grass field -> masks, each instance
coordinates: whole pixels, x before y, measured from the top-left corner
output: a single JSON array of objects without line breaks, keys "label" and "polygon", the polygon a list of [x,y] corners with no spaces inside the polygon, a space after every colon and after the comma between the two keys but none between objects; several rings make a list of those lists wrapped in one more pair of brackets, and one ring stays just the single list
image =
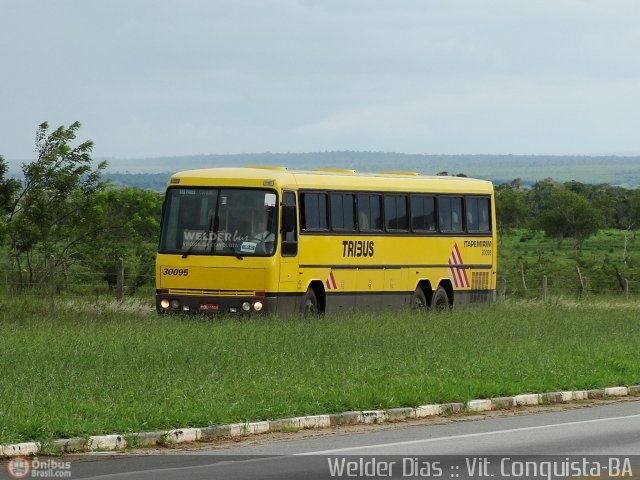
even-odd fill
[{"label": "grass field", "polygon": [[[586,241],[578,252],[574,251],[572,240],[568,239],[559,244],[555,239],[545,237],[543,233],[522,229],[504,236],[498,257],[498,277],[507,279],[507,293],[519,296],[540,296],[542,276],[547,274],[550,293],[568,296],[579,294],[579,287],[576,266],[580,267],[582,275],[587,278],[587,294],[621,295],[622,291],[615,273],[616,269],[628,280],[631,294],[640,294],[640,238],[630,232],[618,230],[603,230]],[[520,263],[524,266],[527,293],[523,292],[520,277]]]},{"label": "grass field", "polygon": [[222,319],[159,317],[144,308],[115,312],[106,308],[100,313],[70,307],[49,316],[45,304],[0,299],[0,362],[0,443],[119,432],[124,433],[342,411],[417,405],[530,392],[570,390],[640,383],[640,304],[612,301],[573,303],[557,300],[545,304],[523,301],[502,303],[491,307],[427,315],[409,312],[368,315],[330,316],[311,321],[300,318]]}]

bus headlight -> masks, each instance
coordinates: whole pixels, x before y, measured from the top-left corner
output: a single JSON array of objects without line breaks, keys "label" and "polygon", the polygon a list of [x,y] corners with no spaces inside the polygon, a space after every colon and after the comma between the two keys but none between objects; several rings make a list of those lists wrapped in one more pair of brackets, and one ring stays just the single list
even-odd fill
[{"label": "bus headlight", "polygon": [[251,309],[251,305],[250,302],[246,301],[242,303],[242,307],[243,311],[247,312],[248,311]]},{"label": "bus headlight", "polygon": [[254,309],[257,311],[261,311],[263,307],[263,305],[261,301],[256,301],[253,305]]},{"label": "bus headlight", "polygon": [[171,300],[171,307],[174,309],[178,309],[180,306],[180,301],[178,299],[175,299]]},{"label": "bus headlight", "polygon": [[160,304],[161,308],[166,309],[168,309],[170,305],[170,301],[168,299],[164,298],[160,300]]}]

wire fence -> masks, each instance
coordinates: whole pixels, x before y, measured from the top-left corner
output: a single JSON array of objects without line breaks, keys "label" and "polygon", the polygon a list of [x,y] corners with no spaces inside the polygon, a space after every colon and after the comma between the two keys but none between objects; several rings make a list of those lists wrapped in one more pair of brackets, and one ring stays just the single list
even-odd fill
[{"label": "wire fence", "polygon": [[[126,298],[135,298],[152,304],[155,292],[155,273],[153,265],[126,265],[122,259],[100,262],[104,269],[100,271],[89,265],[76,264],[68,265],[57,265],[52,257],[45,268],[30,270],[24,269],[18,270],[15,265],[0,263],[0,299],[10,297],[37,298],[41,300],[48,299],[52,310],[55,306],[56,299],[94,301],[115,300],[120,303]],[[640,289],[640,281],[611,274],[603,280],[602,274],[591,277],[579,269],[558,271],[547,274],[529,273],[521,267],[498,271],[497,292],[498,299],[512,298],[545,299],[555,296],[573,297],[578,299],[597,295],[618,296],[629,301]]]},{"label": "wire fence", "polygon": [[545,274],[533,274],[525,273],[521,267],[510,271],[499,272],[497,287],[498,298],[514,297],[525,298],[536,298],[545,299],[552,296],[572,296],[578,298],[593,296],[618,296],[628,300],[632,298],[634,294],[640,292],[640,281],[613,274],[605,275],[600,272],[585,272],[576,267],[573,271],[567,270],[552,272]]},{"label": "wire fence", "polygon": [[148,265],[141,269],[138,265],[128,268],[122,259],[100,262],[103,270],[97,271],[95,266],[77,263],[68,265],[55,263],[55,258],[51,257],[45,266],[31,269],[5,263],[0,263],[0,298],[17,297],[47,299],[53,309],[56,299],[62,298],[66,300],[81,299],[86,301],[111,299],[121,302],[127,297],[146,299],[152,304],[155,291],[155,276],[153,266]]}]

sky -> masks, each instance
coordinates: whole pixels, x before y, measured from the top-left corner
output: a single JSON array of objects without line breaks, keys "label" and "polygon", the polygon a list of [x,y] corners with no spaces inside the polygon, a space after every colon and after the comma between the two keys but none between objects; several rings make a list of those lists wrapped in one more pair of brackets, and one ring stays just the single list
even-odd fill
[{"label": "sky", "polygon": [[79,140],[94,140],[94,158],[134,158],[210,154],[352,150],[434,154],[542,154],[559,155],[640,154],[640,2],[634,0],[105,0],[0,0],[0,155],[11,161],[33,159],[36,127],[45,120],[53,128],[80,120]]}]

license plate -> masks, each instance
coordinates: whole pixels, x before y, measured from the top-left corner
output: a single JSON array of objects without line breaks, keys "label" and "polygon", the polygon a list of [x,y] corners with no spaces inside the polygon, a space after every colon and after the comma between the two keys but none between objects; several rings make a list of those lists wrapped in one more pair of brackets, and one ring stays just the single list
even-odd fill
[{"label": "license plate", "polygon": [[220,307],[218,303],[201,303],[199,306],[199,310],[202,311],[219,311]]}]

